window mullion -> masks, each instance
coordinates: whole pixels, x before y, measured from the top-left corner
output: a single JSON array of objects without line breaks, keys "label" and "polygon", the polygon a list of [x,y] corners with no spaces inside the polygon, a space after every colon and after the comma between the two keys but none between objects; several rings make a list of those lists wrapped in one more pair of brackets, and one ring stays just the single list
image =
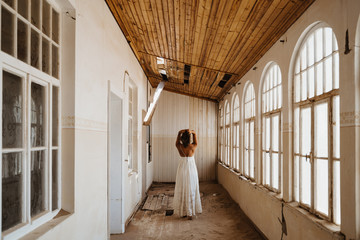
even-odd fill
[{"label": "window mullion", "polygon": [[272,145],[273,130],[272,127],[273,126],[272,123],[273,119],[271,118],[274,116],[270,115],[269,120],[270,118],[270,137],[269,135],[270,141],[269,149],[270,167],[269,165],[270,171],[270,186],[273,187],[273,165],[272,150],[273,150]]},{"label": "window mullion", "polygon": [[[331,97],[328,101],[328,134],[329,138],[328,143],[328,200],[329,198],[328,207],[328,215],[329,221],[334,222],[333,211],[334,210],[333,205],[333,154],[333,129],[332,125],[333,117],[333,97]],[[334,80],[333,83],[334,85]]]},{"label": "window mullion", "polygon": [[301,120],[302,118],[302,114],[301,107],[299,107],[299,111],[298,115],[299,121],[298,120],[299,128],[298,136],[299,154],[298,169],[299,171],[297,176],[299,181],[298,186],[299,195],[298,196],[300,204],[302,203],[302,177],[301,179],[302,173],[302,155],[301,157],[302,151],[302,143],[301,139],[302,135],[302,131],[303,125]]},{"label": "window mullion", "polygon": [[315,170],[314,151],[314,130],[315,132],[314,125],[314,104],[311,104],[311,144],[310,142],[311,150],[310,156],[311,172],[311,191],[310,208],[312,212],[315,212],[314,208],[315,192]]},{"label": "window mullion", "polygon": [[[31,81],[30,76],[31,75],[27,74],[26,83],[26,93],[28,93],[24,95],[24,99],[27,100],[27,103],[24,116],[25,115],[26,115],[25,124],[24,138],[26,146],[26,153],[24,158],[25,164],[24,163],[25,169],[25,173],[24,180],[23,182],[26,187],[26,191],[23,191],[27,194],[24,194],[25,202],[24,207],[24,211],[26,211],[26,217],[22,220],[26,220],[24,222],[31,224],[31,136],[30,138],[31,132]],[[29,8],[31,8],[31,0],[29,3]]]},{"label": "window mullion", "polygon": [[47,133],[48,139],[47,143],[48,149],[47,157],[48,159],[48,175],[47,173],[48,179],[48,199],[48,203],[47,205],[50,212],[52,211],[52,163],[53,159],[52,158],[52,150],[53,152],[52,145],[52,130],[53,122],[52,115],[52,111],[53,101],[52,103],[53,97],[53,89],[52,84],[49,84],[49,90],[47,91],[49,94],[48,100],[49,106],[47,107],[48,111],[48,125],[47,129],[48,135]]},{"label": "window mullion", "polygon": [[279,112],[279,120],[278,131],[279,135],[278,138],[278,169],[278,191],[280,191],[282,187],[281,177],[282,175],[282,147],[281,143],[282,139],[281,124],[281,115]]}]

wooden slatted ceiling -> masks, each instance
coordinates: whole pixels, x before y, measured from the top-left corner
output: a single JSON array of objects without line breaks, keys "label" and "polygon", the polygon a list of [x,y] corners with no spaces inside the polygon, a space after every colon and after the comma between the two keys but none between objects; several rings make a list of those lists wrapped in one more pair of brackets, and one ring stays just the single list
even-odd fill
[{"label": "wooden slatted ceiling", "polygon": [[[241,79],[244,75],[286,31],[315,0],[106,0],[109,7],[140,63],[152,86],[156,87],[161,79],[157,62],[157,56],[165,60],[165,67],[169,80],[165,87],[166,90],[214,101],[219,101],[233,85]],[[184,70],[185,64],[191,66],[189,84],[184,84]],[[218,85],[226,74],[232,74],[230,80],[226,82],[223,88]]]}]

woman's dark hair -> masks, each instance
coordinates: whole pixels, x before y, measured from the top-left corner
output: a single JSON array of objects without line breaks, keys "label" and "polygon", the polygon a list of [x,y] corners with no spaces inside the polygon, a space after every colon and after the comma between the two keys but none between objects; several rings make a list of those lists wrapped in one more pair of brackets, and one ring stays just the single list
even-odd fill
[{"label": "woman's dark hair", "polygon": [[187,131],[186,131],[182,133],[181,138],[182,143],[185,148],[190,144],[190,133]]}]

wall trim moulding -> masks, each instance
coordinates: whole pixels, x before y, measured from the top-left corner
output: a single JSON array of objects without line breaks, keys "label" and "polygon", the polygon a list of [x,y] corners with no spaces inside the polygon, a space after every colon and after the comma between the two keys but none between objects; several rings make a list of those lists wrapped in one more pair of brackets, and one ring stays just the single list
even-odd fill
[{"label": "wall trim moulding", "polygon": [[351,112],[341,112],[340,115],[340,127],[347,127],[360,126],[360,111],[353,111]]},{"label": "wall trim moulding", "polygon": [[107,123],[105,122],[96,121],[89,119],[72,116],[62,116],[62,128],[79,129],[87,130],[98,131],[106,132],[107,130]]}]

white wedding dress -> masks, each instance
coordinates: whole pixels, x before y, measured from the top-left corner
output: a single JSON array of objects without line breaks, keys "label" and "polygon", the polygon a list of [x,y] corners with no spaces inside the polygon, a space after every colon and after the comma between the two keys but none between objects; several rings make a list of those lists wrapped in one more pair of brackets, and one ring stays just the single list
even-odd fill
[{"label": "white wedding dress", "polygon": [[181,216],[193,216],[197,214],[202,212],[202,208],[201,204],[199,188],[199,182],[197,168],[195,162],[194,156],[190,157],[181,157],[178,167],[177,171],[175,188],[173,205],[174,207],[174,214]]}]

